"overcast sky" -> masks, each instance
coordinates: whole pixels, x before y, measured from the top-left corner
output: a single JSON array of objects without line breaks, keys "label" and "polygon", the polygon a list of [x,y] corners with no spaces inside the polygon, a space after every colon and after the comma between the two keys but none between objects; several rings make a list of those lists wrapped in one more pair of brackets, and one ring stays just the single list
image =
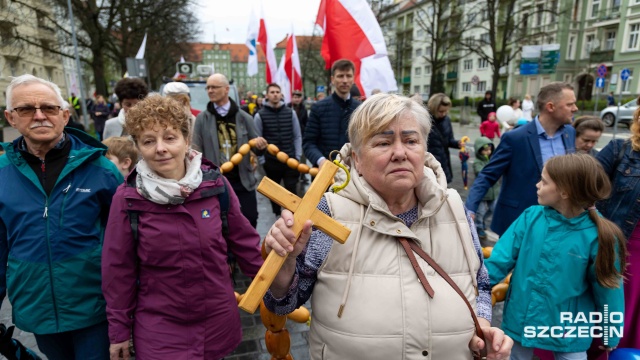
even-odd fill
[{"label": "overcast sky", "polygon": [[[200,22],[201,33],[198,40],[209,43],[213,42],[215,33],[215,40],[219,43],[245,43],[250,15],[250,12],[254,7],[258,18],[260,18],[259,5],[259,0],[198,0],[198,5],[194,11]],[[291,30],[292,24],[296,35],[311,35],[314,29],[314,24],[320,0],[262,0],[264,4],[264,12],[269,36],[274,38],[273,43],[274,45],[285,37]]]}]

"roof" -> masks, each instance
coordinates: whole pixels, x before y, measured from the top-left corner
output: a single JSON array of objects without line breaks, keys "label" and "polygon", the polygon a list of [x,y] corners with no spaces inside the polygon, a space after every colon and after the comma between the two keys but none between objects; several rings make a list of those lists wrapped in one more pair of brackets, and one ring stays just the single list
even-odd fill
[{"label": "roof", "polygon": [[[320,50],[322,45],[322,36],[296,36],[296,40],[298,49],[307,49],[310,47],[314,50]],[[276,48],[281,49],[286,49],[288,34],[284,39],[276,44]]]},{"label": "roof", "polygon": [[[230,44],[232,43],[224,44],[202,43],[188,43],[191,47],[192,57],[186,60],[196,62],[202,62],[203,58],[203,51],[212,50],[226,50],[230,52],[231,62],[248,62],[249,48],[244,44]],[[265,57],[259,44],[257,44],[258,52],[258,62],[265,63]]]}]

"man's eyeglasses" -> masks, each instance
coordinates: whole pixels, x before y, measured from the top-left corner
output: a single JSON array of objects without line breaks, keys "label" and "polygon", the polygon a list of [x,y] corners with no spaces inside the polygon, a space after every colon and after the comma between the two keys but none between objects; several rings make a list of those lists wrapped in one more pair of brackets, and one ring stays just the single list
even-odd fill
[{"label": "man's eyeglasses", "polygon": [[218,89],[226,87],[227,86],[219,86],[213,85],[209,85],[204,88],[208,91],[211,90],[213,90]]},{"label": "man's eyeglasses", "polygon": [[59,114],[61,106],[51,105],[41,105],[40,107],[28,106],[17,107],[11,110],[16,112],[20,117],[33,117],[38,109],[45,115],[50,116],[54,116]]}]

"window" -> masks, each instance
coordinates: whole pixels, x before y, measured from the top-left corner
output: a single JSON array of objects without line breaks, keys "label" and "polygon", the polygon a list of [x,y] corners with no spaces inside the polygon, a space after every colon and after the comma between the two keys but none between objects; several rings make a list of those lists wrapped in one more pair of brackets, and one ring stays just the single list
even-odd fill
[{"label": "window", "polygon": [[599,9],[601,1],[602,0],[592,0],[591,11],[591,17],[593,18],[598,16]]},{"label": "window", "polygon": [[467,16],[467,23],[470,25],[475,25],[477,21],[476,22],[477,14],[475,13],[469,13]]},{"label": "window", "polygon": [[430,94],[430,85],[424,85],[423,88],[423,93],[426,94]]},{"label": "window", "polygon": [[489,18],[488,13],[488,9],[482,9],[481,11],[482,17],[482,21],[487,21]]},{"label": "window", "polygon": [[569,38],[568,42],[566,59],[569,60],[574,60],[575,58],[576,39],[576,35],[571,35]]},{"label": "window", "polygon": [[527,33],[528,29],[528,25],[529,15],[528,13],[524,13],[522,17],[522,24],[521,31],[523,35]]},{"label": "window", "polygon": [[485,92],[486,90],[486,81],[482,81],[478,83],[476,92]]},{"label": "window", "polygon": [[431,46],[427,46],[425,49],[425,55],[429,57],[430,57],[432,52],[432,48]]},{"label": "window", "polygon": [[471,82],[463,82],[462,85],[462,92],[468,93],[471,92],[472,85]]},{"label": "window", "polygon": [[425,66],[424,67],[424,71],[425,75],[431,74],[431,66],[429,65]]},{"label": "window", "polygon": [[564,74],[563,78],[563,82],[567,83],[571,83],[572,79],[572,75],[570,74]]},{"label": "window", "polygon": [[640,23],[635,23],[637,24],[631,24],[629,27],[629,36],[627,44],[627,49],[625,50],[635,50],[638,48],[638,44],[640,33]]},{"label": "window", "polygon": [[414,70],[415,77],[416,76],[420,76],[422,71],[420,70],[422,70],[421,67],[416,67]]},{"label": "window", "polygon": [[541,26],[543,22],[544,10],[544,5],[542,4],[540,4],[536,6],[536,24],[537,26]]},{"label": "window", "polygon": [[586,35],[585,40],[583,45],[583,49],[582,58],[588,58],[591,50],[591,45],[595,38],[595,34],[588,34],[590,35]]},{"label": "window", "polygon": [[420,48],[416,49],[415,54],[416,57],[418,57],[422,56],[422,50],[423,49]]},{"label": "window", "polygon": [[473,69],[473,60],[464,60],[463,65],[463,70],[465,71],[469,71]]},{"label": "window", "polygon": [[488,67],[488,63],[487,59],[481,58],[479,58],[478,61],[478,69],[486,69]]},{"label": "window", "polygon": [[416,85],[415,87],[414,85],[414,93],[420,93],[420,86]]},{"label": "window", "polygon": [[611,9],[613,13],[614,12],[618,12],[620,10],[621,0],[613,0]]},{"label": "window", "polygon": [[485,45],[490,44],[490,34],[488,33],[483,33],[485,34],[481,34],[480,38],[481,44]]},{"label": "window", "polygon": [[557,0],[553,0],[552,2],[551,0],[550,11],[550,24],[554,24],[556,21],[556,13],[558,9],[558,2]]},{"label": "window", "polygon": [[605,50],[613,50],[615,49],[616,31],[608,31],[606,35]]},{"label": "window", "polygon": [[8,63],[11,76],[17,76],[18,67],[17,65],[17,61],[13,60],[9,60]]},{"label": "window", "polygon": [[467,47],[473,47],[475,43],[475,41],[474,37],[468,37],[463,39],[464,42]]},{"label": "window", "polygon": [[419,29],[418,28],[416,37],[418,38],[422,38],[424,35],[424,31],[423,29]]}]

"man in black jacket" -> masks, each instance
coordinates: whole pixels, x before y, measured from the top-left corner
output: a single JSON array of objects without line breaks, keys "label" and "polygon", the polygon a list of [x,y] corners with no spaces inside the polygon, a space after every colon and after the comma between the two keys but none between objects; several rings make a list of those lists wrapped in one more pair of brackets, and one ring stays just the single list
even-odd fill
[{"label": "man in black jacket", "polygon": [[351,114],[361,102],[351,98],[350,93],[351,88],[354,82],[355,65],[349,60],[341,59],[334,63],[331,70],[331,80],[335,91],[331,96],[317,102],[312,106],[303,139],[303,147],[305,155],[313,165],[320,166],[331,157],[329,155],[332,150],[340,150],[345,143],[349,142],[347,135],[347,130]]},{"label": "man in black jacket", "polygon": [[[304,99],[302,90],[294,90],[292,94],[292,102],[288,106],[294,110],[298,118],[301,132],[302,136],[304,134],[305,128],[308,121],[308,115],[307,110],[304,104]],[[300,181],[304,183],[308,183],[308,179],[306,178],[305,174],[301,173],[300,176]],[[303,153],[300,159],[300,163],[306,163],[306,158]]]},{"label": "man in black jacket", "polygon": [[446,176],[447,183],[451,183],[453,175],[451,168],[450,155],[449,148],[460,149],[460,141],[455,139],[454,136],[450,119],[448,113],[451,108],[452,103],[449,97],[442,93],[438,93],[431,96],[427,104],[428,110],[433,118],[431,131],[428,136],[427,151],[433,155],[440,163]]},{"label": "man in black jacket", "polygon": [[[267,100],[262,109],[257,112],[254,119],[258,135],[263,137],[269,144],[273,144],[278,147],[281,152],[285,152],[289,157],[299,160],[302,154],[301,137],[300,124],[295,112],[281,101],[281,89],[278,84],[272,83],[267,86]],[[275,156],[267,152],[265,155],[265,162],[263,166],[267,177],[279,184],[282,180],[285,188],[293,194],[297,193],[296,188],[299,176],[297,169],[292,169],[285,163],[280,162]],[[281,209],[279,205],[272,201],[272,209],[277,218],[280,215]]]},{"label": "man in black jacket", "polygon": [[485,98],[478,104],[477,109],[477,113],[481,119],[481,123],[488,119],[488,114],[492,112],[496,112],[496,106],[495,102],[492,97],[492,91],[485,91]]}]

